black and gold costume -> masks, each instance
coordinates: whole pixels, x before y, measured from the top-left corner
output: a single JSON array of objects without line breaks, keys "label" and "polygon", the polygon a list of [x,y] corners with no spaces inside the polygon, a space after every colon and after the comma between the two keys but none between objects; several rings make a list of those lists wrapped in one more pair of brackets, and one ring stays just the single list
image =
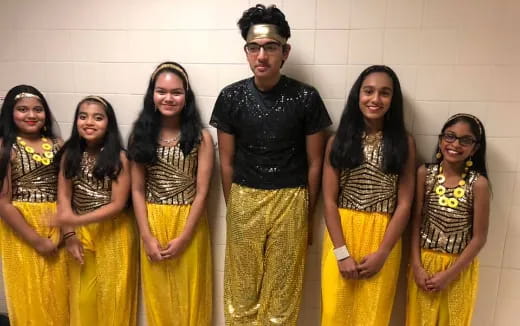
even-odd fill
[{"label": "black and gold costume", "polygon": [[[188,246],[178,257],[157,262],[149,261],[143,247],[141,251],[141,274],[148,324],[152,325],[197,326],[210,326],[212,318],[212,275],[211,250],[208,222],[204,214],[200,219]],[[148,222],[151,232],[164,249],[168,242],[180,236],[188,219],[192,204],[196,194],[196,182],[199,146],[194,147],[192,151],[186,156],[182,153],[179,142],[176,146],[158,146],[156,152],[157,162],[145,165],[145,193]]]},{"label": "black and gold costume", "polygon": [[[71,325],[136,325],[137,309],[138,259],[138,245],[134,217],[128,211],[124,210],[115,216],[101,221],[78,227],[75,231],[84,248],[84,264],[80,265],[74,258],[69,262],[70,284]],[[110,203],[112,196],[112,181],[108,176],[101,180],[96,178],[93,174],[96,157],[84,152],[81,163],[79,174],[72,178],[72,207],[76,214],[86,214]]]},{"label": "black and gold costume", "polygon": [[[36,321],[42,325],[49,325],[60,326],[69,324],[68,284],[67,273],[66,254],[62,249],[53,255],[45,256],[41,255],[21,238],[7,225],[2,222],[1,235],[1,255],[9,318],[12,325],[32,325]],[[56,212],[57,182],[58,167],[55,162],[46,165],[31,158],[33,154],[28,153],[18,143],[14,143],[12,148],[14,156],[11,162],[11,177],[12,205],[18,209],[25,220],[40,236],[51,239],[54,243],[58,243],[61,237],[59,228],[50,226],[51,218]],[[56,154],[59,148],[57,141],[53,140],[52,154]]]},{"label": "black and gold costume", "polygon": [[277,85],[269,91],[263,92],[257,89],[253,78],[242,80],[224,88],[217,99],[210,124],[222,131],[234,136],[235,144],[233,184],[229,195],[227,214],[227,239],[224,282],[224,300],[226,325],[296,325],[302,286],[307,234],[308,194],[306,189],[308,173],[306,146],[306,136],[320,131],[332,123],[316,89],[283,75]]}]

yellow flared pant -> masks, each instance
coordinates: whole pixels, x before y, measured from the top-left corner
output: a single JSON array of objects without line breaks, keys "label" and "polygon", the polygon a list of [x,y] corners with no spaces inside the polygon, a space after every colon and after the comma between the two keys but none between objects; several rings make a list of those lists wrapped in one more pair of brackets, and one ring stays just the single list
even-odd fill
[{"label": "yellow flared pant", "polygon": [[[49,256],[42,256],[22,239],[6,224],[2,222],[1,233],[1,256],[8,311],[11,325],[18,326],[39,325],[50,326],[58,326],[69,325],[68,287],[66,257],[64,250],[59,250],[57,254]],[[18,209],[27,222],[40,236],[49,238],[58,243],[60,236],[59,229],[49,227],[50,218],[56,211],[56,203],[42,203],[16,202],[12,204]]]},{"label": "yellow flared pant", "polygon": [[247,326],[256,325],[260,326],[279,325],[289,326],[296,325],[301,297],[307,241],[307,190],[303,188],[289,188],[273,190],[259,190],[233,184],[229,198],[227,216],[227,239],[224,280],[224,303],[226,326]]},{"label": "yellow flared pant", "polygon": [[[388,256],[386,262],[378,273],[369,279],[351,280],[344,279],[339,271],[337,261],[333,253],[333,246],[327,231],[323,242],[322,266],[322,326],[387,326],[391,315],[400,265],[401,253],[401,240],[398,241]],[[359,263],[363,257],[378,250],[383,238],[390,220],[390,215],[383,213],[371,213],[345,209],[339,209],[344,237],[351,256]]]},{"label": "yellow flared pant", "polygon": [[[212,273],[211,248],[208,224],[206,217],[201,216],[195,232],[188,246],[180,256],[159,262],[153,262],[149,261],[143,247],[141,245],[141,275],[148,326],[210,326],[212,318]],[[164,248],[170,240],[178,237],[182,232],[192,205],[162,205],[147,203],[148,222],[151,232]]]},{"label": "yellow flared pant", "polygon": [[[472,263],[460,273],[459,277],[450,284],[443,290],[439,292],[426,292],[419,288],[415,282],[412,269],[409,271],[408,280],[407,316],[406,325],[411,326],[467,326],[471,325],[472,314],[477,292],[479,265],[478,260],[474,259]],[[424,268],[431,275],[447,269],[454,263],[458,256],[457,255],[421,249],[421,260]]]},{"label": "yellow flared pant", "polygon": [[138,255],[138,246],[134,216],[123,211],[115,217],[100,222],[77,228],[76,232],[84,248],[84,264],[80,265],[72,256],[69,261],[70,287],[71,325],[78,326],[102,325],[107,326],[129,326],[136,325],[137,311]]}]

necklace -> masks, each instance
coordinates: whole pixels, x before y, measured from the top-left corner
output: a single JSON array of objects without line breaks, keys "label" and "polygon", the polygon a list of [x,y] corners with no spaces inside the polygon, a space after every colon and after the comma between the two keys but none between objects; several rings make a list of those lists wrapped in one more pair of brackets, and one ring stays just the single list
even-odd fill
[{"label": "necklace", "polygon": [[467,184],[465,180],[469,168],[466,166],[463,173],[461,175],[461,180],[459,180],[457,188],[453,192],[453,197],[446,197],[446,187],[442,185],[445,182],[446,178],[443,173],[443,169],[442,165],[439,165],[439,172],[436,177],[436,181],[437,185],[435,191],[439,198],[438,203],[442,206],[447,206],[451,208],[455,208],[458,207],[459,201],[458,199],[462,198],[464,196],[465,192],[464,186]]},{"label": "necklace", "polygon": [[41,147],[43,151],[43,154],[36,153],[35,149],[27,144],[19,135],[16,139],[18,144],[24,149],[26,153],[30,154],[30,155],[34,161],[42,163],[44,165],[49,165],[52,161],[54,154],[52,151],[53,146],[49,142],[47,138],[41,137],[42,144]]},{"label": "necklace", "polygon": [[181,134],[180,131],[177,135],[172,138],[166,139],[165,139],[161,137],[160,138],[160,142],[162,142],[168,144],[176,142],[180,139]]}]

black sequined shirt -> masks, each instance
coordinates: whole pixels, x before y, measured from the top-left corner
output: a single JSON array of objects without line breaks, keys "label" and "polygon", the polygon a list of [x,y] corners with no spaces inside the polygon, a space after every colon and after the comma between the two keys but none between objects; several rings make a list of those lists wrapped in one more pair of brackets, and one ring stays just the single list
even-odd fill
[{"label": "black sequined shirt", "polygon": [[317,90],[310,86],[283,75],[277,85],[268,92],[261,92],[255,87],[253,77],[233,83],[222,90],[217,100],[209,124],[220,130],[235,136],[235,149],[233,182],[242,185],[259,189],[277,189],[307,186],[307,160],[305,142],[306,136],[317,132],[332,124],[323,102]]}]

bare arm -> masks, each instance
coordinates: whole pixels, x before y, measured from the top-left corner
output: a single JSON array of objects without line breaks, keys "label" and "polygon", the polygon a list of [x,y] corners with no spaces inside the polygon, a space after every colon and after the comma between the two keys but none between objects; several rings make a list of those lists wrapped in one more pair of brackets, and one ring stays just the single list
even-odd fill
[{"label": "bare arm", "polygon": [[422,264],[421,258],[420,229],[422,221],[422,214],[424,202],[425,186],[427,170],[425,165],[421,165],[417,170],[416,193],[413,209],[412,216],[411,236],[410,261],[416,284],[422,289],[426,291],[426,282],[429,276]]},{"label": "bare arm", "polygon": [[307,178],[309,198],[309,219],[312,219],[320,189],[320,185],[322,168],[326,137],[325,131],[319,131],[319,132],[306,136],[306,149],[308,165],[308,174]]},{"label": "bare arm", "polygon": [[131,186],[133,206],[140,234],[146,254],[151,261],[159,261],[163,259],[160,253],[162,248],[157,239],[152,234],[148,221],[147,211],[145,197],[145,170],[144,165],[136,162],[131,162]]},{"label": "bare arm", "polygon": [[410,212],[414,195],[415,179],[415,143],[412,137],[408,135],[408,157],[399,179],[396,208],[391,218],[384,236],[378,251],[362,259],[360,266],[360,275],[363,277],[370,277],[380,270],[394,246],[400,238],[408,222],[410,216]]},{"label": "bare arm", "polygon": [[443,289],[452,281],[457,278],[460,273],[471,263],[480,251],[486,242],[489,223],[489,213],[490,199],[489,186],[487,178],[480,176],[475,182],[473,186],[474,197],[473,204],[473,236],[466,247],[453,264],[447,269],[434,275],[427,282],[427,288],[432,291],[438,291]]},{"label": "bare arm", "polygon": [[167,247],[160,253],[164,258],[170,258],[181,254],[188,245],[194,234],[198,223],[206,208],[207,197],[210,185],[211,176],[214,162],[214,150],[211,136],[207,130],[203,130],[201,143],[198,156],[198,164],[196,180],[196,194],[188,216],[187,221],[181,234],[178,238],[174,239],[168,243]]},{"label": "bare arm", "polygon": [[217,134],[218,136],[218,143],[220,162],[221,177],[222,181],[222,185],[224,196],[226,203],[227,203],[232,183],[234,168],[235,143],[235,139],[234,135],[218,130]]},{"label": "bare arm", "polygon": [[[346,240],[343,235],[343,231],[341,223],[341,219],[338,210],[337,202],[339,191],[339,184],[340,178],[339,171],[332,166],[330,162],[330,154],[335,137],[333,136],[328,140],[326,148],[323,169],[323,177],[322,181],[324,204],[325,223],[334,248],[338,248],[346,245]],[[346,259],[338,262],[340,273],[347,278],[358,278],[358,273],[356,267],[356,263],[352,256]]]}]

